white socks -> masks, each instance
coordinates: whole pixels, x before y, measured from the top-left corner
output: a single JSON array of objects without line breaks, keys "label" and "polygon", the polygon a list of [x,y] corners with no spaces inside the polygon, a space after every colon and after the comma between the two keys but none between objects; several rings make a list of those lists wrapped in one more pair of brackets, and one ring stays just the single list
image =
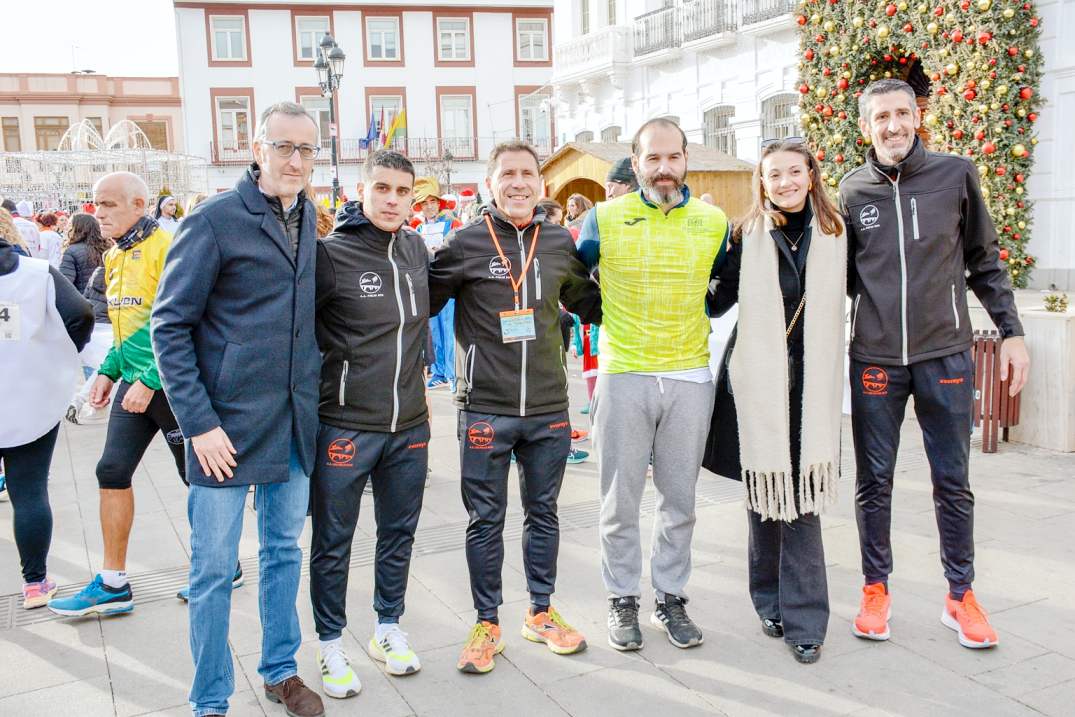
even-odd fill
[{"label": "white socks", "polygon": [[398,623],[385,623],[377,622],[375,629],[375,638],[378,642],[382,641],[387,633],[393,628],[398,627]]},{"label": "white socks", "polygon": [[110,588],[119,589],[127,586],[128,580],[126,571],[120,570],[108,570],[102,569],[100,573],[103,583]]},{"label": "white socks", "polygon": [[319,640],[319,646],[323,655],[327,648],[334,646],[342,646],[342,636],[334,639],[328,640]]}]

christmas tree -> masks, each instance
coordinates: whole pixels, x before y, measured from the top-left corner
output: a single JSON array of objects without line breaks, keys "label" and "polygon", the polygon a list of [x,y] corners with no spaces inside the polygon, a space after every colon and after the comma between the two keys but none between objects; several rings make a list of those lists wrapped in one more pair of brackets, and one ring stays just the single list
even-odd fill
[{"label": "christmas tree", "polygon": [[923,138],[931,150],[965,156],[978,167],[982,192],[1000,237],[1001,256],[1016,287],[1025,287],[1034,259],[1025,249],[1032,221],[1032,207],[1025,190],[1037,141],[1033,127],[1039,116],[1041,63],[1038,42],[1042,24],[1032,3],[1021,0],[951,0],[915,3],[899,2],[862,3],[845,0],[802,0],[799,7],[801,120],[807,138],[822,165],[822,178],[834,191],[844,174],[861,164],[869,144],[858,128],[857,98],[870,81],[891,76],[909,81],[924,106]]}]

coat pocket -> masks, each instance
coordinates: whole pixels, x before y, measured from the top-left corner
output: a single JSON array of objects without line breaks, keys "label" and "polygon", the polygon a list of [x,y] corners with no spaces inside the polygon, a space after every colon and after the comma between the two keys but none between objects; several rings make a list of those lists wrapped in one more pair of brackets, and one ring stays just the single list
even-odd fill
[{"label": "coat pocket", "polygon": [[213,399],[219,401],[225,401],[232,398],[238,379],[236,372],[240,353],[242,348],[241,344],[226,342],[222,354],[221,360],[213,386]]}]

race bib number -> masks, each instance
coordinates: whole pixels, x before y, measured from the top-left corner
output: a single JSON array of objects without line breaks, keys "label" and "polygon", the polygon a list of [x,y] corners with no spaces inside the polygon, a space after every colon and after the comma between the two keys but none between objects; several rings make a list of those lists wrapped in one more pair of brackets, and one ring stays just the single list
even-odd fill
[{"label": "race bib number", "polygon": [[20,338],[20,308],[18,304],[7,302],[0,302],[0,341],[18,341]]},{"label": "race bib number", "polygon": [[513,311],[505,311],[500,313],[500,319],[502,338],[503,343],[510,343],[534,340],[536,336],[533,308]]}]

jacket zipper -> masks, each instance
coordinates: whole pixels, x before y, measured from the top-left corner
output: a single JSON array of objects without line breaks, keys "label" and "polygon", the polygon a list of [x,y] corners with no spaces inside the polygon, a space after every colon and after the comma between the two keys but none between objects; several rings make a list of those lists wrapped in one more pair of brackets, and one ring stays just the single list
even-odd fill
[{"label": "jacket zipper", "polygon": [[916,197],[911,197],[911,210],[913,234],[913,239],[917,242],[920,238],[918,219]]},{"label": "jacket zipper", "polygon": [[[526,417],[527,369],[527,341],[521,341],[521,374],[519,399],[520,403],[520,417]],[[520,266],[524,272],[526,268],[526,255],[524,241],[524,230],[516,229],[520,252]],[[522,283],[520,289],[521,303],[519,308],[524,310],[527,306],[527,297],[526,290],[527,284],[525,272],[522,277]]]},{"label": "jacket zipper", "polygon": [[345,406],[345,389],[347,377],[349,369],[349,362],[344,359],[341,374],[340,384],[338,396],[338,402],[340,406]]},{"label": "jacket zipper", "polygon": [[902,206],[899,188],[899,173],[894,180],[884,174],[892,186],[897,214],[901,283],[900,301],[901,311],[901,353],[902,365],[909,365],[908,354],[907,303],[907,269],[904,222],[902,215]]},{"label": "jacket zipper", "polygon": [[401,370],[402,342],[405,318],[405,312],[401,293],[399,271],[393,255],[393,248],[397,237],[393,234],[388,246],[387,257],[392,268],[395,293],[400,320],[396,340],[396,350],[394,376],[392,393],[393,403],[390,431],[396,432],[399,413],[399,398],[398,389]]},{"label": "jacket zipper", "polygon": [[857,294],[853,304],[851,326],[850,337],[853,342],[855,336],[855,332],[859,308],[859,304],[861,299],[861,294]]},{"label": "jacket zipper", "polygon": [[476,348],[475,344],[470,344],[465,352],[463,362],[463,371],[466,387],[466,402],[469,406],[469,400],[470,394],[473,389],[474,381],[474,367],[476,360]]},{"label": "jacket zipper", "polygon": [[408,286],[412,316],[417,316],[417,308],[414,288],[410,273],[405,274]]},{"label": "jacket zipper", "polygon": [[541,302],[541,290],[540,267],[540,260],[535,256],[534,260],[535,274],[535,302]]},{"label": "jacket zipper", "polygon": [[955,327],[958,332],[960,325],[960,318],[957,307],[956,298],[956,287],[954,283],[951,286],[952,308],[955,321]]}]

